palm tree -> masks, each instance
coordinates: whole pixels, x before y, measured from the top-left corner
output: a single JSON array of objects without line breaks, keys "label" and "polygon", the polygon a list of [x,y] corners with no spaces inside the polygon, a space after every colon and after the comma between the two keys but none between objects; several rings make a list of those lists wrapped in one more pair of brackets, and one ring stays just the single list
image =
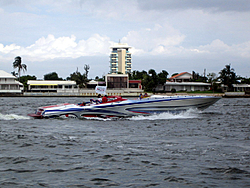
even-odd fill
[{"label": "palm tree", "polygon": [[225,68],[223,69],[219,72],[220,76],[218,77],[221,81],[223,84],[228,86],[228,90],[231,91],[233,90],[233,88],[232,84],[234,84],[238,82],[238,78],[233,68],[232,69],[230,63],[229,65],[225,65]]},{"label": "palm tree", "polygon": [[15,57],[15,61],[13,63],[13,68],[18,68],[19,82],[20,80],[20,73],[22,69],[24,73],[26,70],[27,72],[27,65],[23,64],[22,63],[21,58],[22,57],[19,56]]}]

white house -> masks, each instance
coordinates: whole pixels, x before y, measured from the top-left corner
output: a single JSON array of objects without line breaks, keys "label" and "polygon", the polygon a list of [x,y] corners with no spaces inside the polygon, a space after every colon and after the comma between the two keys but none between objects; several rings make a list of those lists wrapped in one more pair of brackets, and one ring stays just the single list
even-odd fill
[{"label": "white house", "polygon": [[0,70],[0,93],[3,94],[18,94],[22,93],[23,85],[23,84],[17,81],[16,82],[16,77],[11,74],[8,73],[2,70]]},{"label": "white house", "polygon": [[183,72],[181,73],[176,75],[169,78],[170,81],[173,82],[190,82],[190,81],[192,78],[192,74],[191,74],[187,72]]},{"label": "white house", "polygon": [[211,85],[212,84],[207,83],[197,82],[166,82],[163,87],[163,90],[166,91],[204,91],[208,90]]},{"label": "white house", "polygon": [[249,94],[250,90],[250,84],[232,84],[235,92],[248,92]]},{"label": "white house", "polygon": [[27,84],[28,86],[28,90],[31,92],[58,92],[56,93],[63,92],[69,92],[73,93],[74,92],[78,92],[78,88],[75,81],[67,81],[49,80],[28,80]]},{"label": "white house", "polygon": [[164,85],[156,87],[156,91],[164,91],[168,92],[175,91],[203,91],[208,90],[211,84],[207,83],[199,82],[191,82],[192,78],[192,74],[191,74],[187,72],[182,72],[182,73],[175,75],[168,79],[171,81],[167,81]]}]

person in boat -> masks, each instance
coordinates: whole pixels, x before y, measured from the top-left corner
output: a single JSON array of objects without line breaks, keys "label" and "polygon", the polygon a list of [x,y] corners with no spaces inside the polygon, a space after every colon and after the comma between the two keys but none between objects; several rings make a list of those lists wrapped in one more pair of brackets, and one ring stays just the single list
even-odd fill
[{"label": "person in boat", "polygon": [[149,96],[146,92],[143,97],[144,98],[149,97]]},{"label": "person in boat", "polygon": [[140,99],[144,98],[143,97],[142,93],[140,93],[139,98]]},{"label": "person in boat", "polygon": [[101,94],[98,94],[98,99],[96,100],[96,104],[98,104],[102,103],[102,98]]},{"label": "person in boat", "polygon": [[84,102],[79,105],[81,106],[85,106],[87,104]]},{"label": "person in boat", "polygon": [[102,97],[102,103],[104,103],[108,102],[108,100],[107,95],[106,95]]},{"label": "person in boat", "polygon": [[95,105],[96,105],[96,101],[94,99],[90,99],[90,106]]}]

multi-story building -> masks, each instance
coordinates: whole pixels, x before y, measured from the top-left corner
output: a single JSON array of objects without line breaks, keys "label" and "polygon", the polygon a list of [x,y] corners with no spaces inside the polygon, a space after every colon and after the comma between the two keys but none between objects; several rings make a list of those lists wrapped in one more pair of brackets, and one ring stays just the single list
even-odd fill
[{"label": "multi-story building", "polygon": [[23,85],[23,84],[17,81],[16,82],[16,77],[2,70],[0,70],[0,94],[20,94],[22,93]]},{"label": "multi-story building", "polygon": [[131,73],[131,65],[132,63],[131,58],[131,54],[129,51],[129,50],[131,47],[126,43],[115,43],[114,46],[110,47],[112,51],[111,50],[110,59],[110,73],[112,74],[116,74],[120,73],[125,74]]}]

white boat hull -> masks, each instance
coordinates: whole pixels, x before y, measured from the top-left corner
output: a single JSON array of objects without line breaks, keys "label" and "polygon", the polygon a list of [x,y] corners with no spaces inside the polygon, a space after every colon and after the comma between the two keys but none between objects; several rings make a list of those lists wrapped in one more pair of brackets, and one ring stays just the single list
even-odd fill
[{"label": "white boat hull", "polygon": [[74,104],[66,104],[58,105],[47,107],[40,107],[35,114],[29,114],[30,116],[39,118],[45,118],[65,116],[74,116],[79,118],[84,117],[129,117],[139,115],[147,115],[166,112],[177,113],[191,109],[196,109],[203,110],[210,106],[220,99],[220,97],[202,96],[176,96],[172,97],[166,96],[155,96],[147,98],[136,100],[127,100],[116,102],[112,102],[90,106],[81,106]]}]

